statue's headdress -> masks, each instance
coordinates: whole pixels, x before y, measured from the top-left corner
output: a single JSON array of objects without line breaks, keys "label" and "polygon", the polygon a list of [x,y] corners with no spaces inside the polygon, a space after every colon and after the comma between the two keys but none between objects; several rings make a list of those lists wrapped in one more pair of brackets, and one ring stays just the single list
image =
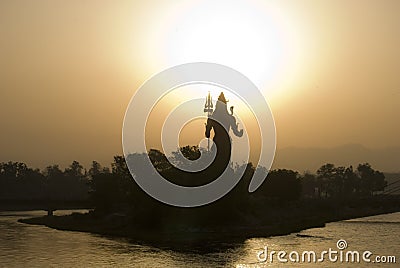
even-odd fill
[{"label": "statue's headdress", "polygon": [[224,95],[222,91],[218,98],[218,101],[220,101],[226,104],[228,101],[226,100]]}]

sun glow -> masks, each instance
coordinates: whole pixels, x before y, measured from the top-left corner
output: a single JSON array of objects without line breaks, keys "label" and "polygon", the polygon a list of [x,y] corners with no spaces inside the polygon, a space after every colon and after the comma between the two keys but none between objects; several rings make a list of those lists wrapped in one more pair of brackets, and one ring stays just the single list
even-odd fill
[{"label": "sun glow", "polygon": [[274,7],[255,2],[223,1],[203,1],[181,7],[175,12],[174,16],[164,19],[164,23],[158,24],[159,32],[163,33],[158,41],[162,51],[161,64],[166,67],[189,62],[213,62],[223,64],[238,70],[250,78],[266,95],[275,94],[277,89],[282,87],[283,78],[293,80],[292,76],[300,55],[300,47],[297,32],[290,29],[290,21],[281,14],[280,10]]}]

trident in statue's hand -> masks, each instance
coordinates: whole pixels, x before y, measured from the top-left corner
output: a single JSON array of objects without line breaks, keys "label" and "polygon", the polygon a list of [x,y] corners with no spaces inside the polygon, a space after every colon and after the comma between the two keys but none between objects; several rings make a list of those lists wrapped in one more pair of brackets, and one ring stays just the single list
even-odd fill
[{"label": "trident in statue's hand", "polygon": [[[213,107],[212,98],[210,94],[210,92],[208,92],[208,96],[207,96],[204,108],[204,112],[208,114],[206,115],[209,117],[212,115],[213,111]],[[210,140],[208,136],[207,150],[209,151],[210,142],[209,142]],[[207,125],[207,123],[204,124]]]}]

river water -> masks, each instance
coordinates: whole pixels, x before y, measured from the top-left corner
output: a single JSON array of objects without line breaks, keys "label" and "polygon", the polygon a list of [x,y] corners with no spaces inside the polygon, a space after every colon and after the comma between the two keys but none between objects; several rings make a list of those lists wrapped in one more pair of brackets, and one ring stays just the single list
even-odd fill
[{"label": "river water", "polygon": [[[54,230],[46,227],[23,224],[16,221],[21,218],[44,215],[44,211],[27,211],[25,212],[0,212],[0,267],[339,267],[400,267],[400,213],[389,214],[327,224],[325,228],[314,228],[290,235],[266,238],[253,238],[240,243],[223,243],[211,242],[199,247],[188,247],[179,250],[151,245],[145,245],[119,238],[112,238],[86,233]],[[351,256],[348,263],[344,256],[340,262],[339,255],[346,256],[347,251],[359,251],[360,262],[352,262]],[[311,254],[311,262],[308,262],[307,252],[302,263],[302,258],[304,251],[315,251],[317,259],[315,263]],[[321,252],[330,250],[339,252],[333,256],[331,261],[325,253],[324,259],[320,258]],[[270,258],[271,251],[282,251],[287,253],[279,260],[276,253]],[[373,255],[365,257],[370,263],[361,259],[365,251],[370,251]],[[396,259],[396,263],[377,263],[377,255],[380,261],[384,260],[393,262],[393,255]],[[347,248],[343,248],[344,242],[339,245],[342,250],[338,249],[337,241],[341,239],[346,241]],[[71,213],[71,211],[57,211],[58,215]],[[299,257],[297,262],[296,251]],[[335,262],[334,256],[338,258]]]}]

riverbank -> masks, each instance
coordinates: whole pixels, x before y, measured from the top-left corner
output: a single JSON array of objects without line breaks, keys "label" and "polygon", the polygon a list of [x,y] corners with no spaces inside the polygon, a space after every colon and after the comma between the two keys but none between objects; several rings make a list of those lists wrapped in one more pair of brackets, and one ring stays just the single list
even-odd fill
[{"label": "riverbank", "polygon": [[88,209],[92,208],[91,204],[87,201],[59,201],[37,200],[0,200],[0,211],[23,211],[42,210],[46,211],[50,208],[57,210],[63,210],[84,209]]},{"label": "riverbank", "polygon": [[60,230],[87,232],[104,235],[123,237],[138,241],[155,242],[160,243],[179,242],[186,243],[199,242],[212,239],[222,241],[240,241],[252,237],[263,237],[285,235],[316,227],[324,227],[325,223],[396,212],[400,212],[400,200],[396,199],[375,199],[352,202],[347,205],[323,202],[311,202],[281,207],[270,207],[262,211],[257,211],[247,215],[242,215],[246,220],[235,220],[226,221],[222,224],[214,223],[207,224],[196,221],[187,221],[188,217],[193,219],[193,215],[188,216],[188,209],[179,215],[172,215],[160,225],[149,226],[137,225],[138,215],[134,215],[118,213],[111,213],[100,215],[93,211],[85,214],[75,213],[65,216],[45,216],[19,220],[19,222],[30,224],[41,225]]}]

